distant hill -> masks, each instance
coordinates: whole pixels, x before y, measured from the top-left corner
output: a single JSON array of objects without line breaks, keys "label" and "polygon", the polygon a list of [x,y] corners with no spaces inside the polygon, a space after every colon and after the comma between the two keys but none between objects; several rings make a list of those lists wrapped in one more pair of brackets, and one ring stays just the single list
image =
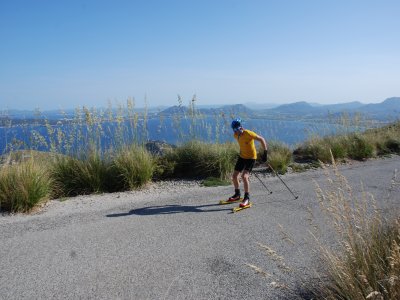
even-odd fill
[{"label": "distant hill", "polygon": [[351,102],[338,104],[333,104],[321,106],[324,108],[332,112],[335,112],[349,110],[355,110],[360,108],[365,105],[360,102],[356,101]]},{"label": "distant hill", "polygon": [[[233,105],[225,105],[220,107],[206,108],[196,108],[196,112],[201,114],[208,115],[217,115],[223,113],[229,116],[231,115],[250,116],[254,115],[254,111],[242,104],[237,104]],[[160,114],[165,116],[177,114],[189,114],[190,112],[189,108],[185,106],[172,106],[160,112]]]},{"label": "distant hill", "polygon": [[270,117],[275,116],[285,117],[318,118],[326,117],[328,114],[339,115],[345,112],[351,114],[360,113],[368,118],[380,120],[395,119],[400,119],[400,97],[393,97],[387,99],[380,103],[366,104],[356,101],[346,103],[325,105],[317,105],[302,101],[279,106],[275,108],[262,110],[257,112],[258,116]]},{"label": "distant hill", "polygon": [[[354,101],[346,103],[324,105],[315,103],[310,103],[302,101],[282,105],[267,109],[252,109],[245,105],[241,104],[220,106],[221,107],[196,108],[196,112],[206,115],[215,115],[223,113],[229,117],[238,116],[265,118],[278,118],[301,119],[325,118],[328,116],[339,116],[346,112],[351,116],[359,112],[367,118],[379,120],[400,119],[400,97],[393,97],[387,99],[380,103],[370,104],[364,104],[358,101]],[[166,116],[179,113],[184,114],[189,114],[189,109],[185,106],[172,106],[159,113]]]},{"label": "distant hill", "polygon": [[301,101],[302,102],[297,102],[289,104],[285,104],[272,109],[266,110],[272,112],[276,113],[289,114],[308,114],[314,111],[319,109],[319,107],[313,106],[307,102]]},{"label": "distant hill", "polygon": [[218,114],[223,113],[227,115],[233,115],[237,116],[238,115],[245,115],[250,116],[254,114],[254,111],[246,106],[242,104],[236,104],[234,105],[226,105],[218,108],[214,108],[205,110],[199,110],[204,114]]},{"label": "distant hill", "polygon": [[[223,114],[227,117],[264,118],[305,119],[325,118],[328,116],[339,116],[345,113],[352,115],[359,113],[369,119],[387,121],[400,119],[400,97],[390,97],[380,103],[364,104],[358,101],[343,103],[325,105],[300,101],[273,107],[267,103],[258,103],[253,106],[241,104],[229,105],[202,105],[196,106],[196,112],[205,115],[213,116]],[[73,110],[65,110],[63,113],[58,110],[39,112],[23,110],[7,110],[0,113],[0,126],[7,126],[12,119],[12,124],[16,125],[20,123],[24,124],[43,123],[37,120],[46,119],[52,124],[63,118],[73,119],[77,111]],[[191,110],[186,106],[179,106],[175,105],[170,107],[150,107],[145,110],[153,117],[159,114],[167,117],[178,114],[189,115]],[[144,113],[145,108],[135,108],[135,112]],[[115,107],[112,112],[115,114],[119,113]],[[106,111],[108,109],[102,108],[98,110]]]},{"label": "distant hill", "polygon": [[158,114],[162,115],[166,115],[183,114],[187,114],[189,113],[189,109],[185,106],[175,106],[177,105],[170,107],[163,110]]},{"label": "distant hill", "polygon": [[389,98],[384,101],[380,103],[372,104],[367,104],[360,108],[360,110],[366,113],[368,113],[375,114],[379,112],[381,113],[385,112],[400,113],[400,97],[391,97],[393,98]]}]

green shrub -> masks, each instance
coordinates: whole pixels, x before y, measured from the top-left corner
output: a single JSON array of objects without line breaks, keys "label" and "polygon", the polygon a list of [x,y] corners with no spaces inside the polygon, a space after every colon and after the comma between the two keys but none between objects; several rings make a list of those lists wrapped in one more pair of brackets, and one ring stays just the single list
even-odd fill
[{"label": "green shrub", "polygon": [[303,161],[318,161],[327,162],[331,161],[330,147],[321,139],[313,138],[313,139],[306,141],[303,145],[296,149],[294,153],[295,153],[298,160]]},{"label": "green shrub", "polygon": [[65,196],[72,196],[95,193],[106,192],[110,190],[110,178],[109,173],[110,163],[102,157],[97,151],[91,152],[79,158],[67,156],[56,159],[52,167],[52,176],[54,180],[56,189],[55,193],[58,197]]},{"label": "green shrub", "polygon": [[154,162],[152,157],[149,152],[142,147],[136,146],[131,146],[123,149],[117,153],[112,162],[112,171],[113,177],[117,179],[117,182],[113,185],[119,187],[119,189],[128,190],[138,188],[150,181],[153,175],[154,167]]},{"label": "green shrub", "polygon": [[230,177],[232,172],[233,172],[234,166],[238,156],[237,145],[232,143],[228,143],[224,144],[208,144],[204,159],[200,164],[204,171],[204,176],[213,176],[222,179],[226,179]]},{"label": "green shrub", "polygon": [[216,177],[222,179],[228,178],[232,172],[238,154],[236,145],[231,143],[223,144],[210,144],[197,141],[192,141],[174,149],[165,155],[164,162],[166,162],[173,167],[172,175],[176,177],[189,178],[197,178]]},{"label": "green shrub", "polygon": [[400,154],[400,139],[389,138],[385,143],[385,147],[391,152]]},{"label": "green shrub", "polygon": [[173,177],[176,164],[176,162],[174,158],[175,156],[173,152],[175,151],[171,149],[168,151],[163,155],[159,156],[155,156],[154,161],[154,167],[153,178],[156,180],[160,180],[169,178]]},{"label": "green shrub", "polygon": [[281,174],[283,174],[287,172],[288,165],[290,164],[292,157],[292,151],[289,149],[290,148],[282,143],[276,142],[271,142],[269,143],[268,152],[268,162],[271,167],[277,172]]},{"label": "green shrub", "polygon": [[360,135],[354,134],[353,134],[349,136],[348,141],[348,156],[353,159],[360,160],[361,160],[372,157],[374,153],[374,148],[372,144],[364,137]]},{"label": "green shrub", "polygon": [[[347,155],[347,150],[345,136],[336,136],[338,137],[333,137],[327,138],[327,143],[330,150],[335,160],[336,159],[342,159],[346,157]],[[329,158],[326,156],[324,162],[331,162],[330,152],[329,154]]]},{"label": "green shrub", "polygon": [[50,198],[52,182],[46,168],[37,164],[32,160],[15,165],[3,166],[0,170],[0,208],[8,211],[17,212],[26,212],[30,210],[38,204]]}]

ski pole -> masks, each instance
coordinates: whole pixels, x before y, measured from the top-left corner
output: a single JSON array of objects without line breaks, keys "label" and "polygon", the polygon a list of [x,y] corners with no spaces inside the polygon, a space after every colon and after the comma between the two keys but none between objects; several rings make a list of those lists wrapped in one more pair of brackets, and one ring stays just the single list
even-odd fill
[{"label": "ski pole", "polygon": [[268,162],[267,165],[275,174],[285,186],[294,197],[296,199],[298,199],[298,195],[297,197],[292,191],[282,179],[279,175],[272,167]]},{"label": "ski pole", "polygon": [[253,173],[255,176],[261,183],[269,193],[270,194],[272,194],[272,190],[271,192],[264,183],[258,176],[256,173]]}]

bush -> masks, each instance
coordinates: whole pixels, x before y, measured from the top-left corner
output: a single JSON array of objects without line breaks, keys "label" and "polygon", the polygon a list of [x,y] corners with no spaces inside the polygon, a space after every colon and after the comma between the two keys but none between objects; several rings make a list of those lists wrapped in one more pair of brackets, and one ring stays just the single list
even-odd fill
[{"label": "bush", "polygon": [[331,156],[329,151],[329,147],[320,139],[313,138],[313,139],[307,141],[301,146],[297,148],[294,152],[296,156],[296,160],[303,162],[304,161],[319,161],[326,162],[331,160]]},{"label": "bush", "polygon": [[149,152],[142,147],[134,146],[130,146],[132,147],[125,148],[118,152],[114,159],[112,161],[112,170],[113,178],[117,179],[118,182],[115,182],[114,186],[118,186],[118,189],[127,190],[138,188],[150,181],[153,175],[154,167],[154,162],[152,157]]},{"label": "bush", "polygon": [[348,153],[347,148],[347,136],[329,136],[322,138],[313,138],[307,141],[301,146],[295,150],[296,157],[300,157],[300,159],[312,161],[320,161],[326,163],[330,163],[332,159],[331,152],[335,159],[341,159],[346,157]]},{"label": "bush", "polygon": [[164,155],[160,156],[156,156],[154,159],[154,166],[153,179],[157,180],[161,180],[166,179],[173,177],[176,164],[176,161],[172,158],[175,156],[173,152],[175,150],[169,149]]},{"label": "bush", "polygon": [[216,177],[222,179],[228,178],[232,172],[238,154],[235,145],[231,143],[223,144],[209,144],[197,141],[192,141],[174,149],[170,152],[166,154],[163,160],[166,165],[173,167],[172,176],[184,178],[197,178]]},{"label": "bush", "polygon": [[367,140],[365,137],[355,134],[351,135],[350,134],[348,141],[349,141],[348,146],[349,146],[348,151],[348,156],[353,159],[360,160],[361,160],[372,157],[374,153],[374,149],[373,145],[369,142]]},{"label": "bush", "polygon": [[[347,155],[347,149],[346,144],[347,146],[346,137],[344,136],[339,136],[335,137],[330,137],[326,138],[329,149],[330,149],[334,159],[342,159],[346,157]],[[330,152],[329,154],[329,158],[325,157],[327,158],[322,162],[331,162]]]},{"label": "bush", "polygon": [[400,154],[400,139],[389,138],[385,143],[385,147],[391,152],[395,153]]},{"label": "bush", "polygon": [[47,169],[37,164],[32,160],[15,165],[5,166],[0,169],[0,208],[8,211],[17,212],[26,212],[30,210],[38,204],[50,198],[52,181],[49,176]]},{"label": "bush", "polygon": [[55,184],[55,193],[58,197],[63,196],[72,196],[95,193],[105,192],[110,190],[110,185],[109,178],[110,180],[109,171],[110,163],[101,157],[101,155],[95,151],[94,152],[90,152],[80,158],[66,156],[56,159],[56,160],[52,167],[52,174]]},{"label": "bush", "polygon": [[292,157],[292,153],[288,146],[278,142],[271,142],[270,144],[269,142],[268,153],[268,162],[275,171],[281,174],[283,174],[287,172],[287,168],[291,161]]}]

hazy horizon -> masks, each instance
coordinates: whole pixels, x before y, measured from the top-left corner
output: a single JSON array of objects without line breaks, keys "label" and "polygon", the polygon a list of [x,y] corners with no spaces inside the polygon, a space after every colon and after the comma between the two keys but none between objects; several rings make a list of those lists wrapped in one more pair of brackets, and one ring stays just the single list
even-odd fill
[{"label": "hazy horizon", "polygon": [[[371,104],[380,103],[389,98],[400,98],[395,96],[391,96],[381,100],[382,101],[368,102],[358,101],[358,100],[342,102],[322,103],[313,102],[300,100],[291,102],[284,103],[262,102],[251,102],[230,103],[232,104],[224,103],[220,103],[204,104],[197,101],[196,106],[200,108],[203,107],[221,107],[227,105],[243,104],[244,105],[251,109],[253,105],[254,106],[276,107],[287,104],[292,104],[298,102],[306,102],[312,105],[324,105],[341,104],[353,102],[359,102],[363,104]],[[18,111],[28,111],[32,112],[38,110],[43,112],[48,111],[60,111],[73,110],[77,108],[85,106],[89,108],[107,109],[109,107],[106,102],[105,104],[101,104],[95,105],[90,106],[83,104],[73,107],[46,108],[37,107],[39,106],[28,108],[12,108],[10,107],[0,108],[0,112],[3,111],[13,110]],[[178,100],[176,103],[172,103],[169,105],[152,105],[148,102],[148,106],[139,106],[135,105],[135,109],[143,110],[147,108],[149,109],[166,108],[179,105]],[[117,110],[119,104],[126,108],[126,100],[122,101],[112,102],[110,106]],[[185,106],[189,106],[191,101],[183,102],[182,105]]]},{"label": "hazy horizon", "polygon": [[90,107],[107,107],[107,101],[123,103],[130,97],[135,98],[137,107],[145,107],[145,98],[149,107],[177,105],[177,94],[186,106],[195,94],[198,105],[265,103],[278,105],[302,101],[310,103],[328,104],[349,102],[376,103],[400,94],[400,36],[398,32],[400,28],[400,2],[391,0],[379,1],[365,0],[322,2],[317,0],[293,1],[238,0],[198,1],[173,0],[169,1],[136,1],[72,0],[67,2],[45,1],[0,1],[0,110],[11,109],[40,110],[71,109],[84,105]]}]

